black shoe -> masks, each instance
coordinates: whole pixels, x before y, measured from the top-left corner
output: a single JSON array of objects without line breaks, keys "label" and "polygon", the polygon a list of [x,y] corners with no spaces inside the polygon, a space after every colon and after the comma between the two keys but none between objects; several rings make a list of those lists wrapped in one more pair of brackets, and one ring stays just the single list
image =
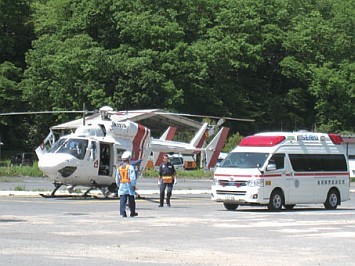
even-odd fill
[{"label": "black shoe", "polygon": [[126,215],[120,215],[120,217],[125,218],[128,216]]},{"label": "black shoe", "polygon": [[138,216],[138,213],[134,213],[132,214],[131,212],[130,217],[133,217]]},{"label": "black shoe", "polygon": [[167,206],[170,207],[171,207],[170,203],[168,203]]},{"label": "black shoe", "polygon": [[163,205],[161,204],[159,205],[157,206],[159,207],[163,207]]}]

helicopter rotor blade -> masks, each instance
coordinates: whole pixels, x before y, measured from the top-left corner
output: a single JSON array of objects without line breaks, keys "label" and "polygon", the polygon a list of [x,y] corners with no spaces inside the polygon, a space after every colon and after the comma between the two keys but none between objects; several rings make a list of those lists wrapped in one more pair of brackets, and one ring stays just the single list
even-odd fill
[{"label": "helicopter rotor blade", "polygon": [[83,114],[90,113],[94,113],[91,111],[66,111],[62,110],[64,111],[37,111],[19,112],[1,113],[0,112],[0,116],[4,116],[19,115],[24,115],[41,114],[50,114],[67,113],[85,113]]},{"label": "helicopter rotor blade", "polygon": [[242,118],[226,117],[213,116],[207,115],[199,115],[183,113],[175,113],[157,112],[153,112],[156,114],[161,114],[172,115],[181,116],[194,117],[205,118],[218,119],[222,121],[220,122],[219,120],[220,124],[223,120],[220,119],[236,121],[247,122],[255,122],[255,119],[244,119]]},{"label": "helicopter rotor blade", "polygon": [[[179,116],[191,117],[204,118],[218,119],[217,125],[219,126],[223,124],[226,120],[246,122],[255,122],[255,119],[249,119],[229,117],[212,116],[208,115],[202,115],[183,113],[173,113],[175,112],[149,110],[148,113],[158,114],[162,115]],[[24,115],[44,114],[48,114],[71,113],[77,113],[84,114],[95,113],[95,111],[88,111],[84,110],[78,111],[69,111],[61,110],[63,111],[57,110],[59,111],[38,111],[18,112],[0,113],[0,116]],[[105,111],[111,114],[122,115],[127,115],[131,113],[146,113],[148,112],[140,111],[128,111],[130,110],[120,111],[107,110]]]}]

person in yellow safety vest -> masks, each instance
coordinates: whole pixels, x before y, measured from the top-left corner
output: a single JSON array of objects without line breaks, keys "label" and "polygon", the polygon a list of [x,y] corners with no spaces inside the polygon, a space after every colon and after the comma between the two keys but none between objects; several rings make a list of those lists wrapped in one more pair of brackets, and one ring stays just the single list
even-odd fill
[{"label": "person in yellow safety vest", "polygon": [[127,198],[128,200],[128,204],[130,211],[130,217],[134,217],[138,215],[135,210],[136,206],[135,201],[135,193],[136,179],[136,175],[134,167],[130,163],[131,154],[129,151],[125,151],[122,155],[121,158],[123,162],[118,168],[116,172],[116,182],[118,189],[118,195],[120,195],[120,217],[127,217],[126,210]]},{"label": "person in yellow safety vest", "polygon": [[169,159],[167,154],[166,153],[163,157],[163,163],[160,165],[159,170],[159,177],[158,184],[160,188],[160,202],[159,207],[163,207],[164,203],[165,191],[166,188],[167,190],[167,194],[166,203],[169,208],[171,205],[170,199],[172,194],[173,187],[177,180],[176,177],[176,169],[175,171],[174,165],[169,162]]}]

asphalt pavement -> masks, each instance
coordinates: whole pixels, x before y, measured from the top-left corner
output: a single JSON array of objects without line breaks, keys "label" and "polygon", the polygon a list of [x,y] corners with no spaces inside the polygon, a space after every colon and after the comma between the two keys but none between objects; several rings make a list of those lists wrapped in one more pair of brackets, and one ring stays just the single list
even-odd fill
[{"label": "asphalt pavement", "polygon": [[[45,177],[0,177],[0,196],[35,196],[41,194],[50,194],[54,187],[51,180]],[[210,189],[212,180],[207,178],[203,179],[179,178],[177,183],[174,187],[174,194],[185,195],[190,195],[206,194],[210,195]],[[137,186],[137,193],[144,195],[150,195],[159,194],[157,179],[142,177],[138,179]],[[84,193],[87,188],[78,186],[74,195]],[[60,195],[69,194],[64,185],[56,194]],[[95,196],[102,195],[99,190],[93,190],[90,194]],[[351,182],[350,187],[350,192],[355,192],[355,182]]]},{"label": "asphalt pavement", "polygon": [[[0,196],[5,196],[9,195],[14,196],[16,195],[21,196],[35,196],[41,194],[50,194],[54,187],[50,179],[45,177],[0,177]],[[210,194],[211,179],[201,179],[179,178],[177,183],[174,187],[174,193],[183,195],[190,194]],[[159,190],[157,180],[156,178],[150,178],[140,177],[137,182],[137,191],[139,194],[146,195],[159,194]],[[65,185],[55,193],[59,195],[68,194]],[[75,188],[77,193],[83,193],[88,188],[79,186]],[[96,196],[102,193],[98,190],[94,190],[89,193]]]},{"label": "asphalt pavement", "polygon": [[235,211],[227,211],[221,203],[212,202],[208,195],[173,195],[171,207],[158,208],[158,196],[154,195],[136,201],[138,216],[125,218],[119,216],[119,201],[115,199],[99,199],[93,198],[81,199],[63,198],[47,199],[29,196],[14,197],[0,196],[0,265],[35,266],[57,265],[70,266],[110,265],[155,266],[187,265],[200,266],[254,266],[258,265],[267,266],[332,266],[336,265],[355,266],[355,194],[351,193],[351,200],[342,203],[337,210],[326,210],[322,204],[298,204],[292,211],[268,212],[265,206],[241,206]]}]

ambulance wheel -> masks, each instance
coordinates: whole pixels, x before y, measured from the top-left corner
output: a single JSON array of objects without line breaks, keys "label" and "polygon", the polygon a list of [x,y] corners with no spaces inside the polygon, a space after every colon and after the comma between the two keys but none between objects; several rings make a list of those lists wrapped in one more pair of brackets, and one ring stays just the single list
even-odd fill
[{"label": "ambulance wheel", "polygon": [[277,212],[282,210],[283,202],[284,202],[283,197],[283,192],[282,194],[281,190],[274,190],[271,195],[269,205],[268,203],[268,207],[267,205],[269,211],[272,211]]},{"label": "ambulance wheel", "polygon": [[240,205],[236,204],[228,203],[223,203],[224,207],[228,210],[231,211],[235,211],[238,207]]},{"label": "ambulance wheel", "polygon": [[339,192],[335,189],[331,189],[328,193],[327,198],[324,204],[324,205],[326,209],[333,210],[337,208],[337,207],[340,203],[340,199]]}]

